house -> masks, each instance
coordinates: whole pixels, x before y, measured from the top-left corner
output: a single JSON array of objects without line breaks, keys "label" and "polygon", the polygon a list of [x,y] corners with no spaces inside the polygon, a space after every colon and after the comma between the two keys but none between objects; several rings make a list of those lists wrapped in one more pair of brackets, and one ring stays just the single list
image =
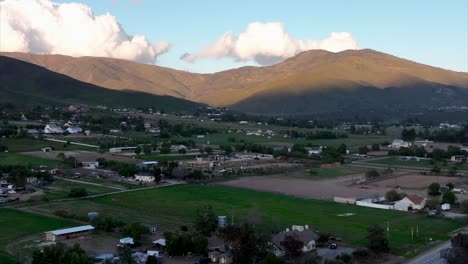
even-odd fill
[{"label": "house", "polygon": [[287,228],[284,232],[281,232],[273,236],[271,243],[273,247],[274,252],[276,256],[283,256],[285,251],[281,243],[288,236],[292,236],[304,243],[302,250],[304,252],[310,252],[316,248],[316,240],[320,237],[314,230],[314,228],[312,228],[308,225],[302,226],[297,225],[293,225],[291,229]]},{"label": "house", "polygon": [[81,226],[69,228],[50,231],[45,232],[46,238],[47,241],[51,241],[52,242],[69,239],[77,238],[86,236],[90,234],[95,229],[93,226],[89,225],[83,225],[85,226]]},{"label": "house", "polygon": [[128,152],[132,152],[136,149],[138,148],[136,147],[113,147],[115,148],[110,148],[109,151],[111,153],[115,153]]},{"label": "house", "polygon": [[136,180],[142,182],[154,182],[155,180],[155,176],[151,173],[144,172],[140,172],[140,173],[134,175],[135,179]]},{"label": "house", "polygon": [[42,150],[40,151],[45,152],[51,152],[52,151],[52,147],[44,147],[40,149]]},{"label": "house", "polygon": [[78,134],[83,132],[83,131],[80,127],[74,126],[70,126],[72,127],[68,127],[66,130],[68,133],[73,134]]},{"label": "house", "polygon": [[139,167],[142,168],[153,168],[157,166],[158,164],[158,162],[156,161],[145,161],[143,162],[142,162],[136,165]]},{"label": "house", "polygon": [[124,237],[126,238],[121,238],[119,241],[118,245],[116,246],[123,246],[127,245],[132,246],[134,245],[134,239],[130,237]]},{"label": "house", "polygon": [[87,162],[81,162],[81,164],[82,168],[89,169],[97,169],[99,166],[99,162],[95,161],[89,161]]},{"label": "house", "polygon": [[171,152],[173,152],[181,150],[187,150],[187,146],[183,145],[171,145],[170,148]]},{"label": "house", "polygon": [[109,132],[112,133],[120,133],[121,131],[121,129],[110,129]]},{"label": "house", "polygon": [[211,263],[228,264],[233,263],[233,259],[231,254],[229,252],[213,251],[208,253],[208,257],[211,261]]},{"label": "house", "polygon": [[160,238],[161,239],[154,240],[152,243],[153,245],[158,247],[161,248],[165,248],[166,246],[166,239]]},{"label": "house", "polygon": [[322,151],[322,147],[307,147],[306,150],[307,150],[309,155],[319,155]]},{"label": "house", "polygon": [[408,148],[412,145],[410,143],[400,139],[394,139],[389,147],[393,148],[398,149],[402,147]]},{"label": "house", "polygon": [[44,129],[44,133],[47,134],[60,134],[64,133],[63,129],[55,124],[47,124]]},{"label": "house", "polygon": [[35,129],[27,129],[26,132],[30,135],[35,136],[39,134],[39,130]]},{"label": "house", "polygon": [[426,198],[422,197],[418,195],[409,195],[394,204],[394,209],[397,210],[402,211],[417,210],[421,210],[425,207],[426,203]]},{"label": "house", "polygon": [[452,155],[450,161],[454,162],[459,163],[466,161],[467,159],[465,155],[454,155],[453,157]]}]

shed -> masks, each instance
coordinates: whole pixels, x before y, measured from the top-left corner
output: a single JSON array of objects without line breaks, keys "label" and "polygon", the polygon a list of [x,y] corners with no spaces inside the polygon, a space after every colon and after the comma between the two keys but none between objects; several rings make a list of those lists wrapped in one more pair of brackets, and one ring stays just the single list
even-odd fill
[{"label": "shed", "polygon": [[83,225],[85,226],[80,226],[69,228],[56,230],[45,232],[47,241],[56,241],[81,237],[88,235],[92,232],[91,231],[95,229],[93,226],[89,225]]}]

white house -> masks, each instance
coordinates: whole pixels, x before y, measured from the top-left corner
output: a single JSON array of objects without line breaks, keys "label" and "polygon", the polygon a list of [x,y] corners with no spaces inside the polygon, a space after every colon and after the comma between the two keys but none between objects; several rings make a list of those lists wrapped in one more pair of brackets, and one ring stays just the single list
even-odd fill
[{"label": "white house", "polygon": [[284,249],[281,243],[288,236],[292,236],[299,240],[303,242],[303,246],[302,251],[305,252],[310,252],[316,248],[316,241],[320,236],[311,229],[308,225],[303,226],[293,225],[291,229],[287,228],[284,232],[281,232],[273,236],[271,243],[273,247],[274,252],[276,256],[284,256]]},{"label": "white house", "polygon": [[454,155],[453,157],[452,155],[450,160],[453,162],[460,163],[465,161],[468,159],[464,156],[466,155]]},{"label": "white house", "polygon": [[55,124],[47,124],[44,129],[44,133],[47,134],[60,134],[64,133],[63,129]]},{"label": "white house", "polygon": [[411,144],[410,143],[400,139],[394,139],[389,147],[398,149],[402,147],[406,147],[407,148],[411,146]]},{"label": "white house", "polygon": [[142,172],[134,175],[135,179],[136,180],[142,182],[154,182],[155,180],[155,176],[153,174],[149,173]]},{"label": "white house", "polygon": [[87,162],[81,162],[82,168],[89,169],[97,169],[99,166],[99,162],[95,161],[91,161]]},{"label": "white house", "polygon": [[425,207],[426,203],[426,198],[424,198],[418,195],[409,195],[399,201],[395,202],[394,209],[397,210],[403,211],[416,210],[421,210]]},{"label": "white house", "polygon": [[81,133],[84,131],[79,127],[75,126],[71,126],[67,128],[66,131],[71,134],[76,134]]},{"label": "white house", "polygon": [[309,155],[319,155],[322,151],[322,147],[307,147],[306,150],[307,150]]}]

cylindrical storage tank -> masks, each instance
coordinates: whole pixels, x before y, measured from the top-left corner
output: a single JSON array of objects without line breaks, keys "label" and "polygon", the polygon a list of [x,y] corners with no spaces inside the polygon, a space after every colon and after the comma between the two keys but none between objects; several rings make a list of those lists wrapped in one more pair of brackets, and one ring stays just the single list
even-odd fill
[{"label": "cylindrical storage tank", "polygon": [[225,216],[218,216],[218,227],[220,227],[221,228],[226,226],[227,222],[227,217]]}]

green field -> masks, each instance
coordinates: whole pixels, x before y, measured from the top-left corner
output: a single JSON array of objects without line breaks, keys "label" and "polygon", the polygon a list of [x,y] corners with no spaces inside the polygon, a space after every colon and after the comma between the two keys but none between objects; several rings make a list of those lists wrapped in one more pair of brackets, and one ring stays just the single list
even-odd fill
[{"label": "green field", "polygon": [[[448,240],[447,233],[463,226],[463,222],[452,220],[429,218],[425,216],[409,213],[367,208],[324,201],[303,199],[276,194],[259,192],[235,188],[216,186],[185,185],[164,188],[138,191],[100,197],[90,200],[39,205],[34,210],[49,212],[61,209],[69,210],[73,207],[73,212],[83,215],[90,211],[96,211],[104,215],[112,215],[126,221],[138,221],[146,223],[154,223],[164,229],[177,229],[182,225],[190,225],[197,207],[204,204],[211,204],[218,215],[229,215],[234,214],[234,219],[253,213],[263,220],[263,225],[268,228],[285,228],[294,224],[308,224],[316,227],[322,232],[329,232],[339,237],[343,237],[346,242],[355,245],[366,245],[366,230],[369,225],[377,224],[382,225],[386,222],[390,222],[390,243],[395,253],[407,256],[412,256],[419,252],[428,245],[429,238],[436,240]],[[420,235],[416,241],[411,241],[411,228],[419,225]],[[347,217],[337,216],[346,213],[355,214]]]},{"label": "green field", "polygon": [[67,198],[69,193],[72,188],[85,188],[89,195],[93,195],[112,192],[118,191],[117,189],[94,185],[78,183],[74,182],[70,182],[62,180],[57,180],[50,185],[43,188],[44,192],[43,198],[47,198],[49,200]]},{"label": "green field", "polygon": [[[399,157],[392,156],[390,157],[368,161],[368,163],[379,164],[394,166],[418,167],[425,168],[429,168],[429,169],[434,167],[434,165],[431,165],[429,160],[412,161],[400,160]],[[438,162],[437,164],[440,168],[449,170],[450,169],[454,166],[454,163],[448,162],[447,162],[445,166],[442,162]],[[465,164],[458,164],[456,165],[459,171],[460,170],[468,171],[468,163],[463,163]]]},{"label": "green field", "polygon": [[16,240],[26,236],[60,228],[76,225],[73,222],[54,218],[51,218],[34,214],[11,209],[0,208],[0,263],[15,263],[14,260],[5,250],[6,245]]},{"label": "green field", "polygon": [[8,153],[2,152],[0,152],[0,165],[21,165],[28,166],[30,165],[34,167],[45,165],[51,167],[58,165],[61,162],[54,160],[53,160],[37,157],[21,154],[9,152]]},{"label": "green field", "polygon": [[6,145],[9,152],[21,152],[36,151],[40,151],[44,147],[51,147],[57,150],[94,150],[94,148],[90,148],[82,146],[74,145],[68,145],[66,146],[62,143],[43,140],[31,138],[22,138],[18,139],[14,138],[4,138],[0,140],[0,145]]}]

